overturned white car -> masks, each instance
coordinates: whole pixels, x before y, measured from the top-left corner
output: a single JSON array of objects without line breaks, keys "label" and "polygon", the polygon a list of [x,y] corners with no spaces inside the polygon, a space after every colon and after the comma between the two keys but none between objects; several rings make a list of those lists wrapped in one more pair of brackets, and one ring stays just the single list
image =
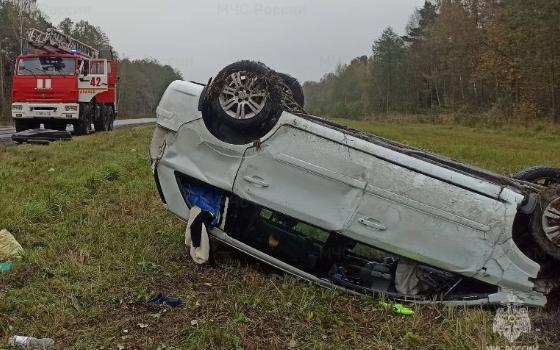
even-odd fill
[{"label": "overturned white car", "polygon": [[559,280],[556,265],[560,255],[560,170],[534,167],[517,178],[504,177],[425,152],[351,130],[305,113],[301,86],[290,76],[277,73],[260,63],[241,61],[226,67],[207,85],[181,81],[172,82],[158,107],[157,127],[151,145],[154,174],[161,197],[169,210],[185,220],[189,217],[189,208],[195,206],[206,212],[212,237],[276,267],[322,285],[416,302],[441,302],[461,304],[484,304],[516,302],[537,306],[546,305],[546,296]]}]

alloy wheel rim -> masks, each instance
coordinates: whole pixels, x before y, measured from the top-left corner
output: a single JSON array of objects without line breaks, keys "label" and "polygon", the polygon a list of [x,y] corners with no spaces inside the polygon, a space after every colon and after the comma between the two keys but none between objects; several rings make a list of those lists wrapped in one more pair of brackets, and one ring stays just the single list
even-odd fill
[{"label": "alloy wheel rim", "polygon": [[555,246],[560,247],[560,198],[557,198],[548,205],[544,211],[542,218],[542,224],[543,230],[546,236]]},{"label": "alloy wheel rim", "polygon": [[265,87],[262,81],[255,75],[245,71],[240,71],[231,74],[226,79],[222,90],[219,97],[219,103],[224,112],[234,119],[243,120],[254,118],[264,109],[268,95]]}]

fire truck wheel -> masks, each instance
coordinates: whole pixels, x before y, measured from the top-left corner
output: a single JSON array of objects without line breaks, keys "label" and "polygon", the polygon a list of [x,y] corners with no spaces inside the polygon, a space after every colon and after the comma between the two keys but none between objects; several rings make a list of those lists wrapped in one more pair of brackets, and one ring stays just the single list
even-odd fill
[{"label": "fire truck wheel", "polygon": [[79,120],[74,123],[74,135],[86,135],[92,133],[92,120],[93,112],[91,106],[85,106],[84,108],[80,109],[80,113]]},{"label": "fire truck wheel", "polygon": [[74,131],[75,135],[86,135],[91,133],[92,132],[91,121],[87,120],[89,121],[80,120],[74,124]]},{"label": "fire truck wheel", "polygon": [[95,109],[94,123],[95,131],[97,132],[106,131],[106,121],[107,117],[106,108],[104,105],[98,105],[94,107]]},{"label": "fire truck wheel", "polygon": [[113,129],[115,116],[114,115],[114,111],[112,106],[108,106],[107,109],[107,126],[106,130],[108,131],[112,131]]}]

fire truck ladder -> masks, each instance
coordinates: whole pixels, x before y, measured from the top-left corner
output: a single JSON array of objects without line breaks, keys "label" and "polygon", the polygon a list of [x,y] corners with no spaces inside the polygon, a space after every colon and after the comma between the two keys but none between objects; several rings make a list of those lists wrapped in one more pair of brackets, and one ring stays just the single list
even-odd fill
[{"label": "fire truck ladder", "polygon": [[50,28],[45,32],[35,29],[30,29],[28,33],[28,42],[35,48],[47,51],[56,52],[61,52],[75,54],[88,58],[99,58],[99,51],[61,32],[54,28]]}]

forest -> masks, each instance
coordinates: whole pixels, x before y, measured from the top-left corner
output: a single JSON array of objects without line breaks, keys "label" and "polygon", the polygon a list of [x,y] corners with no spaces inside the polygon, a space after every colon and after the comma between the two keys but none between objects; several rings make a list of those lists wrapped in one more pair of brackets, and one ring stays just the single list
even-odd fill
[{"label": "forest", "polygon": [[308,110],[313,113],[329,116],[356,119],[383,117],[387,115],[453,115],[469,118],[478,116],[505,121],[522,121],[545,120],[560,123],[560,0],[439,0],[425,2],[424,6],[414,11],[402,36],[389,26],[372,44],[370,54],[354,58],[349,64],[340,64],[335,72],[327,74],[318,82],[306,82],[304,86]]},{"label": "forest", "polygon": [[175,69],[167,65],[163,65],[154,59],[137,59],[119,58],[118,49],[111,46],[110,38],[100,27],[83,20],[74,21],[68,17],[58,24],[52,24],[46,14],[40,10],[35,0],[0,0],[0,122],[10,123],[10,102],[11,80],[16,58],[19,54],[30,50],[25,39],[25,34],[29,28],[37,28],[43,30],[51,27],[55,27],[79,40],[100,50],[103,55],[111,55],[119,61],[119,113],[121,117],[154,117],[158,101],[170,82],[182,78],[180,73]]}]

